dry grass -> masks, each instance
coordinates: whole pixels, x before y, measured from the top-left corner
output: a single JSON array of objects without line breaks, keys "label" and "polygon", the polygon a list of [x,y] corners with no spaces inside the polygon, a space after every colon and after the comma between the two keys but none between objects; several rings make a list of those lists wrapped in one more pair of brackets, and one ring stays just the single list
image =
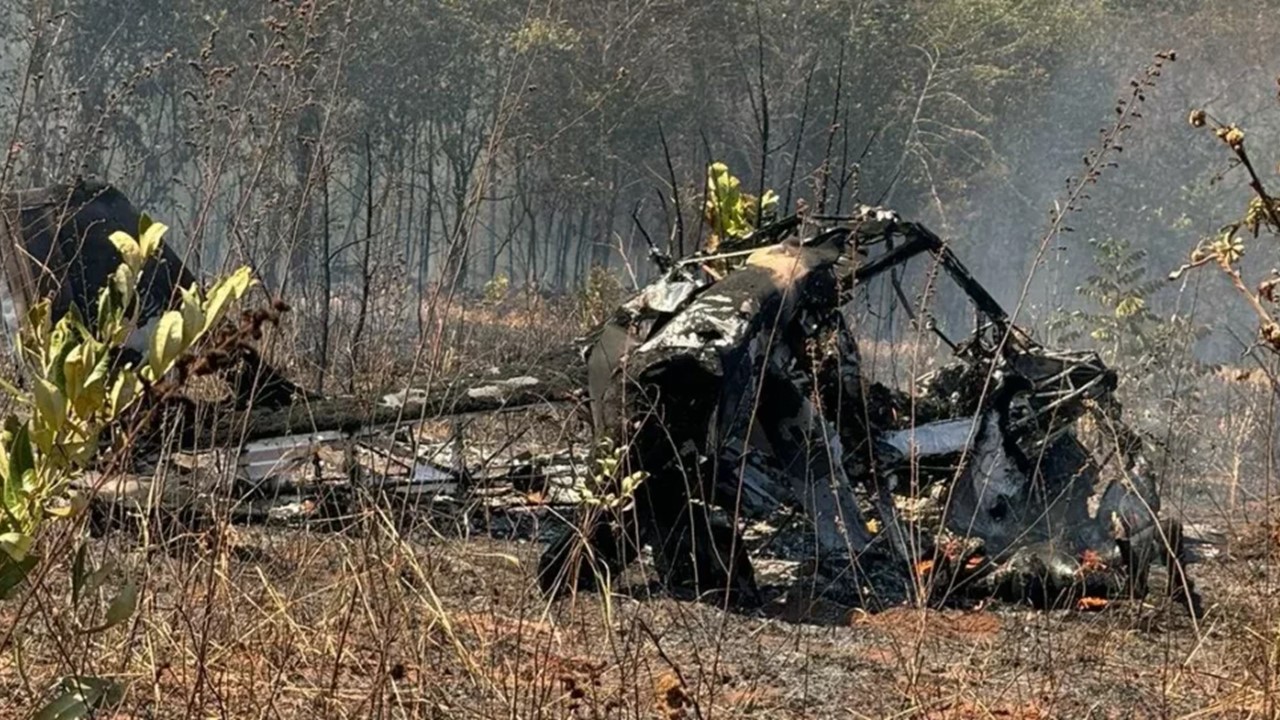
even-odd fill
[{"label": "dry grass", "polygon": [[[1232,561],[1203,573],[1218,606],[1198,632],[1176,608],[1122,609],[1095,615],[1035,613],[1008,609],[942,613],[903,608],[828,625],[722,613],[714,608],[662,598],[613,597],[608,606],[590,594],[548,608],[539,597],[529,575],[537,547],[523,542],[400,537],[369,517],[359,524],[363,535],[243,531],[185,557],[125,553],[124,569],[147,587],[146,600],[133,625],[113,630],[82,646],[65,633],[66,618],[52,610],[66,579],[53,576],[40,594],[45,600],[21,619],[22,674],[10,663],[0,675],[0,690],[16,709],[34,704],[43,681],[69,671],[106,673],[130,682],[120,717],[846,717],[1175,717],[1206,709],[1264,717],[1269,695],[1263,656],[1274,635],[1253,636],[1267,621],[1257,607],[1257,588],[1239,584],[1247,569]],[[6,606],[5,626],[17,620]]]}]

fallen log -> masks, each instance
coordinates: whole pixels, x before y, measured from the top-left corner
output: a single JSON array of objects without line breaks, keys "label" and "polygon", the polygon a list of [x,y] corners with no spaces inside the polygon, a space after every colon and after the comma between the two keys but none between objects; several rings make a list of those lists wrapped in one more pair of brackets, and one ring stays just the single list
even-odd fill
[{"label": "fallen log", "polygon": [[408,424],[448,416],[501,411],[540,405],[580,401],[585,383],[585,365],[571,352],[563,352],[534,369],[524,368],[482,375],[465,376],[428,389],[407,389],[376,400],[351,397],[334,397],[296,401],[286,407],[258,409],[209,408],[195,415],[181,437],[183,448],[191,450],[224,447],[275,437],[333,432],[351,435],[373,433],[386,426]]}]

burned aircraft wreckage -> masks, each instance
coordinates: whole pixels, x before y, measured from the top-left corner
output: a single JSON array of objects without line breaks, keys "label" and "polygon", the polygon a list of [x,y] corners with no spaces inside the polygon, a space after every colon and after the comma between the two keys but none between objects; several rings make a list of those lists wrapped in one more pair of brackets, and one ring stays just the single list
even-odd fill
[{"label": "burned aircraft wreckage", "polygon": [[[593,425],[602,447],[623,449],[611,479],[631,477],[625,502],[590,507],[542,555],[539,573],[544,591],[588,587],[617,576],[649,545],[662,581],[724,599],[751,602],[760,596],[741,527],[787,506],[803,511],[816,544],[818,566],[826,577],[863,577],[891,567],[905,570],[931,599],[995,597],[1047,607],[1095,599],[1144,596],[1153,563],[1167,567],[1169,595],[1200,614],[1199,596],[1183,569],[1187,558],[1179,522],[1162,518],[1156,481],[1144,455],[1143,439],[1125,425],[1113,393],[1118,378],[1093,352],[1054,352],[1030,339],[934,233],[885,209],[863,206],[850,216],[778,221],[747,238],[741,266],[716,279],[701,271],[699,257],[677,263],[658,257],[665,274],[629,301],[584,343]],[[971,301],[979,322],[971,338],[952,346],[956,362],[923,379],[917,398],[865,381],[854,336],[841,309],[859,285],[922,254],[932,259]],[[933,512],[906,518],[900,499],[930,497]]]},{"label": "burned aircraft wreckage", "polygon": [[[1052,352],[1024,333],[935,234],[884,209],[864,207],[844,218],[789,218],[765,226],[745,239],[731,271],[709,271],[702,255],[676,261],[654,254],[664,273],[583,341],[578,366],[562,374],[565,387],[586,386],[598,448],[621,448],[614,471],[592,478],[621,502],[587,504],[542,553],[537,579],[548,593],[617,577],[648,545],[663,581],[749,602],[760,597],[743,524],[795,509],[806,518],[823,576],[834,579],[886,573],[905,577],[936,599],[991,596],[1051,606],[1091,597],[1145,596],[1149,570],[1154,563],[1168,568],[1168,592],[1199,614],[1201,602],[1183,568],[1186,557],[1179,523],[1162,518],[1159,494],[1139,436],[1126,426],[1114,398],[1116,375],[1091,352]],[[0,305],[11,333],[31,299],[52,296],[56,316],[75,306],[92,319],[89,303],[120,259],[108,234],[138,227],[139,213],[119,191],[103,182],[79,182],[5,197],[6,253]],[[979,321],[972,338],[954,345],[956,362],[922,379],[916,397],[867,381],[843,308],[860,285],[920,255],[932,259],[971,301]],[[310,394],[267,365],[249,343],[240,343],[231,419],[211,443],[238,443],[239,467],[256,483],[280,467],[282,452],[304,458],[316,444],[350,441],[371,427],[429,418],[432,402],[381,407],[354,424],[341,401]],[[145,272],[153,284],[143,292],[142,321],[158,315],[194,277],[169,247]],[[480,412],[545,399],[553,390],[536,382],[450,399],[446,412]],[[930,498],[924,511],[905,512],[903,499]],[[306,411],[290,409],[302,397]]]}]

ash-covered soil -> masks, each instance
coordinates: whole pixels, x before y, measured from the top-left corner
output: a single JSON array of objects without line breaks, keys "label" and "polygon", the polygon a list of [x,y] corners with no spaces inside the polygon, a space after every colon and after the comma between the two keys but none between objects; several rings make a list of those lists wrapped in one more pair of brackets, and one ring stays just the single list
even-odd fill
[{"label": "ash-covered soil", "polygon": [[[482,618],[502,619],[491,627],[482,622],[475,632],[492,642],[519,627],[538,627],[544,641],[525,648],[531,663],[579,668],[561,671],[559,694],[544,696],[540,711],[528,706],[526,716],[625,717],[656,712],[667,717],[789,717],[1082,718],[1177,717],[1200,711],[1268,715],[1255,683],[1269,646],[1254,633],[1269,633],[1260,567],[1247,560],[1214,560],[1196,569],[1209,602],[1209,615],[1197,624],[1181,607],[1165,603],[1117,603],[1099,612],[1046,612],[994,605],[969,611],[937,611],[901,606],[870,612],[819,598],[802,583],[779,595],[769,607],[751,612],[726,611],[708,604],[632,590],[606,598],[586,593],[545,606],[534,594],[528,568],[536,560],[534,547],[492,541],[493,552],[521,558],[521,566],[499,561],[477,569],[470,586],[461,576],[448,596]],[[660,689],[674,683],[680,687],[678,709]]]},{"label": "ash-covered soil", "polygon": [[124,702],[113,717],[663,718],[1013,718],[1268,717],[1275,636],[1275,587],[1268,535],[1254,529],[1234,537],[1226,552],[1195,567],[1209,614],[1197,624],[1177,605],[1118,602],[1098,612],[1044,612],[999,605],[947,612],[892,605],[869,611],[820,597],[803,581],[774,589],[772,603],[754,611],[730,610],[650,589],[639,573],[622,579],[615,594],[585,593],[549,603],[539,594],[533,575],[540,543],[420,527],[403,533],[371,511],[344,532],[242,526],[204,531],[147,552],[119,533],[95,541],[94,552],[113,558],[143,590],[139,611],[130,623],[70,647],[55,631],[70,618],[51,618],[38,598],[67,590],[65,575],[47,577],[34,603],[0,607],[0,628],[17,621],[23,631],[0,654],[0,696],[14,700],[0,717],[23,717],[41,691],[41,682],[73,664],[79,671],[109,674],[128,682]]}]

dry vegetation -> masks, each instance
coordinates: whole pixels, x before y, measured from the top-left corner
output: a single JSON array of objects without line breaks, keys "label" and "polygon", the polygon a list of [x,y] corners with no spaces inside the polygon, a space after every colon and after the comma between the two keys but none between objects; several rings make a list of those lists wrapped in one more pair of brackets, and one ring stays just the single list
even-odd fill
[{"label": "dry vegetation", "polygon": [[[0,190],[36,186],[84,172],[103,173],[175,230],[175,242],[202,271],[247,262],[294,308],[266,339],[266,354],[308,387],[362,396],[441,383],[494,366],[532,366],[608,312],[646,266],[641,231],[693,245],[703,167],[713,154],[785,193],[785,211],[829,184],[841,203],[885,197],[929,217],[996,292],[1009,297],[1043,259],[1029,313],[1039,323],[1076,306],[1082,254],[1034,252],[1044,214],[1135,65],[1178,38],[1186,72],[1147,105],[1152,127],[1132,138],[1114,186],[1101,185],[1075,236],[1045,236],[1064,247],[1089,231],[1149,248],[1148,277],[1163,277],[1237,199],[1218,158],[1184,133],[1189,105],[1275,119],[1269,83],[1240,81],[1242,73],[1274,64],[1275,12],[1252,3],[1020,1],[636,3],[354,0],[286,3],[3,0],[0,17],[5,144]],[[856,609],[833,602],[801,578],[758,613],[737,613],[666,595],[636,572],[613,595],[587,594],[549,604],[532,578],[548,518],[540,492],[499,508],[476,497],[411,507],[369,491],[347,512],[315,523],[270,528],[231,523],[231,497],[219,498],[213,523],[144,522],[88,538],[87,517],[46,530],[50,558],[19,598],[0,603],[0,718],[28,718],[67,676],[118,679],[126,692],[101,718],[986,718],[1277,717],[1280,707],[1280,507],[1276,507],[1276,359],[1237,339],[1233,295],[1199,276],[1161,294],[1126,285],[1151,313],[1112,328],[1157,345],[1096,341],[1126,375],[1122,398],[1135,422],[1156,440],[1165,496],[1183,520],[1222,531],[1220,553],[1194,568],[1209,614],[1197,624],[1179,606],[1116,603],[1097,612],[1033,612],[1005,606],[943,612],[877,601]],[[553,405],[466,421],[463,439],[474,471],[585,443],[581,408]],[[937,363],[940,352],[887,310],[895,301],[878,287],[855,309],[868,373],[898,386]],[[78,604],[71,600],[75,549],[83,544],[105,584]],[[126,581],[140,589],[128,622],[91,634]],[[1195,362],[1194,337],[1172,318],[1214,328],[1210,354],[1233,362],[1216,370]],[[1119,305],[1109,296],[1080,330],[1084,341]],[[457,423],[446,417],[428,425],[431,441],[450,445]]]}]

